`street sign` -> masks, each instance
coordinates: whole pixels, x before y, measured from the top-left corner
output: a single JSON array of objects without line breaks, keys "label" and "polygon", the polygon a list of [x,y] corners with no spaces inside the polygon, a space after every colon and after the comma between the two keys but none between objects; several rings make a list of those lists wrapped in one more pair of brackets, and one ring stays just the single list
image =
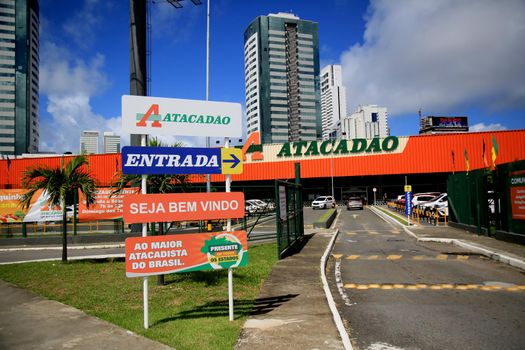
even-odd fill
[{"label": "street sign", "polygon": [[412,192],[412,186],[410,185],[405,185],[404,187],[404,191],[407,192]]},{"label": "street sign", "polygon": [[412,215],[412,211],[413,207],[412,202],[412,192],[405,192],[405,214],[408,215]]},{"label": "street sign", "polygon": [[239,218],[244,217],[245,212],[244,193],[240,192],[221,192],[199,193],[188,193],[152,194],[136,194],[123,196],[123,219],[125,223],[141,223],[182,221],[191,220],[211,220],[216,219]]},{"label": "street sign", "polygon": [[247,265],[248,259],[248,248],[246,231],[235,231],[231,232],[218,232],[191,234],[180,234],[161,236],[133,237],[125,239],[125,261],[127,277],[136,277],[202,270],[215,270],[229,268],[234,268]]},{"label": "street sign", "polygon": [[242,150],[234,148],[188,148],[166,147],[137,147],[127,146],[122,148],[122,172],[125,174],[223,174],[239,174],[243,172]]},{"label": "street sign", "polygon": [[201,136],[218,137],[242,137],[242,120],[241,107],[239,103],[207,101],[141,96],[135,96],[123,95],[122,100],[122,131],[132,134],[167,135]]}]

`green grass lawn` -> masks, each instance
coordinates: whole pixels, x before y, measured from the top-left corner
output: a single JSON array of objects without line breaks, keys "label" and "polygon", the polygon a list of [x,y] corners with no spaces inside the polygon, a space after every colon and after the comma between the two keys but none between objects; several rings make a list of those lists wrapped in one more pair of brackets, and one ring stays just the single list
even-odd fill
[{"label": "green grass lawn", "polygon": [[167,275],[165,286],[156,286],[156,276],[149,277],[149,309],[150,327],[147,331],[143,327],[142,278],[126,278],[124,261],[77,261],[66,264],[59,262],[50,262],[4,265],[0,265],[0,278],[46,297],[75,307],[87,313],[178,349],[233,349],[241,329],[263,284],[277,259],[277,249],[275,244],[263,244],[250,247],[248,266],[235,269],[233,275],[234,305],[235,320],[230,322],[228,318],[228,301],[227,270],[213,271],[204,271]]}]

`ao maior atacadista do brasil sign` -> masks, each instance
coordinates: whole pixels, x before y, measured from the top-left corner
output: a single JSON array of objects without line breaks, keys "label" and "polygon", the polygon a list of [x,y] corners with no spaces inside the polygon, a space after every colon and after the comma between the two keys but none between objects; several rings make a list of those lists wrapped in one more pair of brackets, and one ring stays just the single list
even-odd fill
[{"label": "ao maior atacadista do brasil sign", "polygon": [[234,231],[232,232],[220,232],[189,234],[181,234],[162,236],[136,237],[125,239],[126,273],[126,277],[138,277],[190,271],[225,269],[246,266],[248,261],[248,248],[246,231]]}]

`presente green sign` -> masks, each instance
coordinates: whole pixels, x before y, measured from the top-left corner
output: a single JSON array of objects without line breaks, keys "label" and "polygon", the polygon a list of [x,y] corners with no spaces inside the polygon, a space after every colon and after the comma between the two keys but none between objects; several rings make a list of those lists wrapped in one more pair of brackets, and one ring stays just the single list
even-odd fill
[{"label": "presente green sign", "polygon": [[365,139],[356,139],[348,140],[344,139],[338,140],[312,141],[301,141],[286,143],[284,143],[276,157],[290,157],[294,156],[298,157],[305,156],[315,156],[333,154],[348,154],[371,153],[379,153],[384,151],[388,152],[396,150],[399,144],[399,139],[395,136],[390,136],[383,139],[375,138],[369,140]]}]

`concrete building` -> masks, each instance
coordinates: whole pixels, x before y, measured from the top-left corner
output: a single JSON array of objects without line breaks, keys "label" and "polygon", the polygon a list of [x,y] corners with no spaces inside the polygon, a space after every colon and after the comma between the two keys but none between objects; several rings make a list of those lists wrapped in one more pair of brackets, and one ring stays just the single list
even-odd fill
[{"label": "concrete building", "polygon": [[20,155],[24,153],[37,153],[39,142],[39,93],[39,4],[37,0],[0,0],[0,155]]},{"label": "concrete building", "polygon": [[304,20],[287,12],[257,17],[246,29],[244,35],[246,118],[247,135],[259,130],[262,143],[270,143],[320,139],[322,134],[320,98],[318,32],[318,23]]},{"label": "concrete building", "polygon": [[80,153],[83,154],[98,154],[99,152],[99,132],[97,131],[84,131],[81,133],[80,140]]},{"label": "concrete building", "polygon": [[364,139],[379,138],[384,138],[390,136],[390,130],[388,126],[388,117],[387,108],[374,105],[368,105],[364,106],[359,106],[357,110],[350,116],[342,120],[337,131],[338,136],[345,139],[366,138]]},{"label": "concrete building", "polygon": [[346,90],[342,83],[342,70],[340,65],[328,65],[321,70],[321,104],[322,126],[322,137],[324,140],[329,139],[331,131],[335,125],[344,118],[347,117]]},{"label": "concrete building", "polygon": [[104,140],[103,145],[104,149],[104,153],[120,153],[120,136],[116,135],[112,132],[104,132],[103,136]]}]

